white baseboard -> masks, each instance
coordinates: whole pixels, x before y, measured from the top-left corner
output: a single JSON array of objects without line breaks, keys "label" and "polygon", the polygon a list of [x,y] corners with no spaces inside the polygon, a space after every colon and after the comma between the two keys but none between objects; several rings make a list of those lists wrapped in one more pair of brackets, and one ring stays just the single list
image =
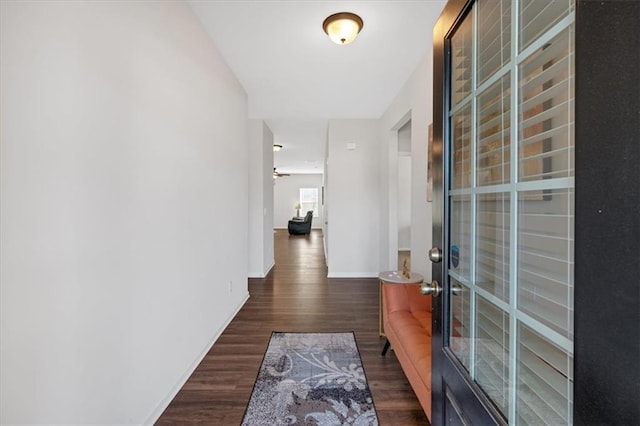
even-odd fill
[{"label": "white baseboard", "polygon": [[186,370],[176,384],[169,393],[152,412],[143,423],[143,425],[151,425],[155,424],[164,411],[182,388],[193,372],[201,362],[208,352],[240,310],[245,304],[250,296],[248,292],[243,300],[239,305],[233,314],[226,320],[224,324],[207,344],[203,351],[197,356],[195,360]]},{"label": "white baseboard", "polygon": [[267,268],[264,273],[264,276],[262,277],[266,277],[273,268],[275,266],[275,262],[276,261],[272,260],[270,265]]},{"label": "white baseboard", "polygon": [[380,272],[329,272],[327,276],[329,278],[378,278]]},{"label": "white baseboard", "polygon": [[248,278],[256,278],[261,279],[266,277],[270,271],[275,265],[275,263],[273,260],[269,266],[268,266],[264,272],[248,272]]}]

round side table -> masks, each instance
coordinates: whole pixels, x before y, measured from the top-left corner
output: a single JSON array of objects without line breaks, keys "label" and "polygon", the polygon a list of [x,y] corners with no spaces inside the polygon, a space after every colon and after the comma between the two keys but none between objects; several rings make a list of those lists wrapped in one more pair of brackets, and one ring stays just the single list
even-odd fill
[{"label": "round side table", "polygon": [[384,323],[382,304],[382,287],[383,283],[394,284],[420,284],[424,281],[424,277],[420,273],[410,272],[409,279],[403,275],[401,271],[385,271],[380,273],[378,277],[379,279],[379,335],[384,337],[383,323]]}]

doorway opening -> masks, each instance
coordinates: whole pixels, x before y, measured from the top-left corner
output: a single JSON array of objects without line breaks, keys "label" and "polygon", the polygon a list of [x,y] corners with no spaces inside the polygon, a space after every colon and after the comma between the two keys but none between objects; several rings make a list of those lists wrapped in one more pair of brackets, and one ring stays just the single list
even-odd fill
[{"label": "doorway opening", "polygon": [[402,269],[411,270],[411,217],[412,163],[411,140],[411,120],[408,120],[398,131],[398,138],[397,155],[398,157],[397,178],[397,255],[398,269]]}]

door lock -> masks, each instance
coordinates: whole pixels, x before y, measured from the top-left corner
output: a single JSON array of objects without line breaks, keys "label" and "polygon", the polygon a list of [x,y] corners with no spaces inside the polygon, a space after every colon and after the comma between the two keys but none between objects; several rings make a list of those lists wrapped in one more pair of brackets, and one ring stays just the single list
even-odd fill
[{"label": "door lock", "polygon": [[442,289],[438,281],[434,280],[429,283],[423,282],[421,286],[421,293],[424,295],[431,295],[435,297],[436,297],[441,293]]},{"label": "door lock", "polygon": [[434,247],[429,250],[428,254],[430,261],[434,263],[438,263],[442,261],[442,251],[440,248]]}]

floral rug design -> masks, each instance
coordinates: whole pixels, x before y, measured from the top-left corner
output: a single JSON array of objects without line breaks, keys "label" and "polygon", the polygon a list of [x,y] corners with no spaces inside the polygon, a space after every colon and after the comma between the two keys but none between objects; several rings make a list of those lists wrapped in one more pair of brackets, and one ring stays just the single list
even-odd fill
[{"label": "floral rug design", "polygon": [[254,386],[242,424],[247,426],[266,425],[348,425],[360,426],[379,425],[369,387],[365,375],[355,339],[354,333],[289,333],[273,332]]}]

